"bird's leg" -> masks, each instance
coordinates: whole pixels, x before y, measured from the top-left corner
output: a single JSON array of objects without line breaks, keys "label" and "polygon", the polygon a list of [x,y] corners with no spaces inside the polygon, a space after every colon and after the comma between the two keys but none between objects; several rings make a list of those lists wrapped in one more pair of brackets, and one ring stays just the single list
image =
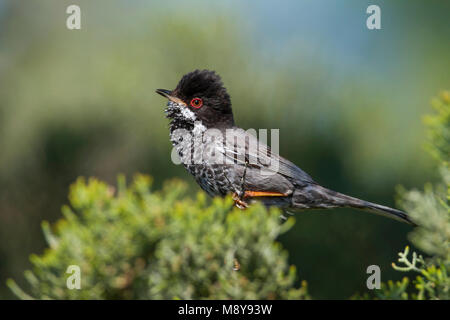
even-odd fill
[{"label": "bird's leg", "polygon": [[[234,203],[233,205],[241,209],[242,209],[246,208],[245,203],[243,203],[240,199],[238,195],[238,191],[235,189],[232,195],[232,199],[233,199]],[[226,172],[224,175],[229,184],[233,189],[234,187],[234,186],[231,182],[227,176]]]},{"label": "bird's leg", "polygon": [[[248,198],[263,197],[285,197],[289,195],[289,193],[285,193],[265,191],[257,191],[245,190],[245,181],[248,164],[246,160],[244,171],[241,180],[240,190],[235,190],[232,196],[235,204],[239,209],[244,209],[248,207],[248,203],[244,199]],[[227,179],[229,182],[228,178]]]},{"label": "bird's leg", "polygon": [[245,196],[245,181],[246,173],[248,165],[248,161],[245,161],[245,165],[243,174],[241,178],[241,183],[239,193],[238,195],[241,201]]},{"label": "bird's leg", "polygon": [[249,205],[238,196],[237,192],[234,192],[232,196],[232,197],[234,201],[234,205],[240,209],[246,209],[248,206]]},{"label": "bird's leg", "polygon": [[243,200],[245,197],[246,192],[245,189],[245,181],[246,173],[248,165],[248,160],[247,162],[246,160],[243,174],[241,178],[240,190],[237,191],[233,196],[234,201],[236,206],[241,209],[244,209],[248,207],[248,204]]},{"label": "bird's leg", "polygon": [[[248,204],[242,199],[245,198],[246,191],[245,190],[245,179],[248,163],[246,160],[245,164],[243,176],[241,178],[241,183],[240,190],[235,190],[232,196],[234,203],[235,206],[241,209],[244,209],[248,207]],[[225,173],[225,177],[231,186],[234,186],[228,178],[226,174]]]}]

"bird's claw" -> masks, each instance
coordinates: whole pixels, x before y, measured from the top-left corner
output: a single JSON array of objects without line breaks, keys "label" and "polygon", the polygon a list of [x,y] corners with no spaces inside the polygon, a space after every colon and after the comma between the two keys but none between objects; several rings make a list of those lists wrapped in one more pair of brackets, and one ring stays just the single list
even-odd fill
[{"label": "bird's claw", "polygon": [[238,208],[243,210],[244,209],[248,208],[248,204],[244,201],[243,201],[239,195],[235,192],[234,194],[233,192],[232,198],[234,201],[234,205]]}]

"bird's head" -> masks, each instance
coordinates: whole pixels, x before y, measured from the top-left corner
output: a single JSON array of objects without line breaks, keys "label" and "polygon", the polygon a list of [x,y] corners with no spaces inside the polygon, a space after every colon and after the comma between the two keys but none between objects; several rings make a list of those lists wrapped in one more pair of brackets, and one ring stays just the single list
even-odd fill
[{"label": "bird's head", "polygon": [[169,100],[166,111],[167,117],[175,121],[190,123],[194,123],[195,121],[199,121],[207,128],[225,128],[233,126],[234,124],[230,98],[221,80],[220,76],[213,71],[205,70],[196,70],[183,76],[174,90],[158,89],[155,91]]}]

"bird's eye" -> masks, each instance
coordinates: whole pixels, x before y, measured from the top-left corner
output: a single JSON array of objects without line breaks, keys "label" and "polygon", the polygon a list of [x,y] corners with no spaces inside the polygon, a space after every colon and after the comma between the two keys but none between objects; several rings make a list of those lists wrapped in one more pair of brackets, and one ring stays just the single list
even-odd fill
[{"label": "bird's eye", "polygon": [[195,98],[191,100],[190,105],[194,108],[198,108],[202,107],[203,103],[202,99],[198,98]]}]

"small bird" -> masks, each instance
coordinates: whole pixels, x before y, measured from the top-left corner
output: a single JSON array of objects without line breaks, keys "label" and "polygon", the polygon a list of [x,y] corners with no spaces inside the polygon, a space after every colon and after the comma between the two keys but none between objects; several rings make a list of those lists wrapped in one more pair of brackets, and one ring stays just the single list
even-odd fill
[{"label": "small bird", "polygon": [[374,212],[407,223],[414,224],[405,212],[342,194],[319,185],[305,172],[288,160],[275,153],[266,145],[258,140],[255,136],[236,126],[233,115],[230,97],[219,76],[214,71],[204,70],[196,70],[183,76],[174,90],[156,89],[157,93],[169,100],[165,112],[169,119],[170,139],[185,168],[191,173],[202,189],[212,196],[224,196],[231,193],[237,207],[244,208],[257,199],[267,206],[275,206],[290,212],[312,209],[323,209],[349,207]]}]

